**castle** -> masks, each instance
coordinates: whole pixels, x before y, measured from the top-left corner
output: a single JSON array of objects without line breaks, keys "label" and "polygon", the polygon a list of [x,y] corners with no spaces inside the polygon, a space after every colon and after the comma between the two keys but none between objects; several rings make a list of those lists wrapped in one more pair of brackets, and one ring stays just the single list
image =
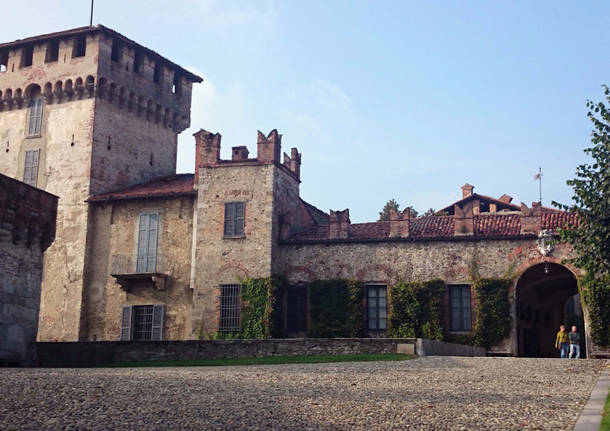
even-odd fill
[{"label": "castle", "polygon": [[[511,289],[511,335],[491,349],[501,355],[553,355],[554,331],[565,318],[566,305],[577,293],[577,269],[560,263],[572,253],[568,245],[549,241],[560,226],[575,221],[569,214],[538,205],[515,205],[507,194],[497,199],[475,193],[471,184],[463,185],[461,198],[431,216],[411,218],[409,211],[392,213],[389,222],[350,223],[349,210],[325,212],[299,198],[301,154],[295,147],[287,154],[282,152],[282,137],[275,129],[268,134],[258,133],[255,158],[244,145],[233,147],[231,160],[220,159],[221,135],[203,130],[195,133],[196,147],[194,174],[176,174],[177,135],[190,125],[191,86],[203,79],[103,25],[38,36],[0,45],[0,144],[5,151],[0,162],[0,172],[59,196],[56,238],[45,254],[38,341],[73,341],[190,339],[240,328],[240,279],[281,275],[289,282],[284,309],[284,324],[287,335],[302,335],[307,329],[307,283],[319,279],[352,279],[362,281],[365,291],[362,312],[370,336],[383,336],[388,324],[388,287],[400,281],[440,279],[445,283],[446,328],[451,334],[469,334],[473,329],[473,261],[479,277],[501,277],[511,270],[517,275]],[[587,338],[588,352],[596,348]]]}]

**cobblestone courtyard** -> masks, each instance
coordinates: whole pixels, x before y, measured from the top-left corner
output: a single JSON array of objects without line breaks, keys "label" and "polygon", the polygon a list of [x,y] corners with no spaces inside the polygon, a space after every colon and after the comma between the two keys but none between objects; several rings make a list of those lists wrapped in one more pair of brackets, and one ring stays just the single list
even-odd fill
[{"label": "cobblestone courtyard", "polygon": [[87,369],[0,369],[0,428],[41,430],[182,429],[202,430],[271,429],[300,430],[471,430],[478,429],[501,430],[571,430],[603,365],[602,361],[545,359],[426,357],[402,362],[384,362],[189,368]]}]

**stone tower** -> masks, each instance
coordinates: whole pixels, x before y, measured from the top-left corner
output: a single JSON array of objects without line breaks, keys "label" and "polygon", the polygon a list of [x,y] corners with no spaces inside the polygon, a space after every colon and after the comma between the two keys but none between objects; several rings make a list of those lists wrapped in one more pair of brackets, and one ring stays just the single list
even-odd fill
[{"label": "stone tower", "polygon": [[13,177],[59,196],[56,240],[46,253],[43,277],[38,340],[43,341],[77,341],[83,337],[84,303],[89,295],[95,295],[95,286],[87,286],[86,278],[89,252],[92,245],[88,239],[90,212],[86,200],[90,196],[175,173],[178,134],[190,125],[191,86],[202,79],[147,48],[106,27],[99,25],[28,38],[0,45],[0,173]]}]

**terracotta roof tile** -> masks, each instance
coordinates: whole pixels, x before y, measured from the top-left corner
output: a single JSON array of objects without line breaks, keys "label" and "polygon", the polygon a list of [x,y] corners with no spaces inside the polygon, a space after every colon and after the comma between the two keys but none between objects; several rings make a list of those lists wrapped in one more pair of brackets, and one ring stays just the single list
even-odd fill
[{"label": "terracotta roof tile", "polygon": [[409,235],[418,238],[444,237],[453,236],[454,230],[454,218],[451,216],[427,216],[413,219],[410,221],[409,230]]},{"label": "terracotta roof tile", "polygon": [[474,235],[492,236],[519,235],[521,230],[520,214],[507,214],[505,215],[495,214],[493,215],[482,215],[474,216],[473,220],[474,226]]},{"label": "terracotta roof tile", "polygon": [[564,226],[569,225],[578,225],[578,220],[577,215],[573,213],[559,212],[554,211],[552,212],[543,212],[542,217],[542,221],[541,225],[542,229],[548,229],[557,230]]},{"label": "terracotta roof tile", "polygon": [[195,195],[193,187],[194,179],[194,174],[177,174],[170,176],[164,177],[145,183],[130,186],[126,188],[112,192],[98,195],[90,196],[88,202],[95,202],[113,200],[120,200],[159,197],[168,197],[184,195]]}]

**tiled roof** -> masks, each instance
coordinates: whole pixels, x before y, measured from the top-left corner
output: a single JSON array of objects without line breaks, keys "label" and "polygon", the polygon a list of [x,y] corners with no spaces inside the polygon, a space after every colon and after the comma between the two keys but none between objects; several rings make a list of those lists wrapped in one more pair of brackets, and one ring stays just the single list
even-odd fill
[{"label": "tiled roof", "polygon": [[186,195],[195,195],[193,187],[194,179],[194,174],[178,174],[161,178],[145,183],[135,185],[119,190],[112,192],[88,197],[88,202],[95,202],[113,200],[138,199],[142,198],[163,197],[168,197]]},{"label": "tiled roof", "polygon": [[[487,238],[512,237],[521,235],[521,216],[517,213],[504,214],[503,213],[477,215],[473,217],[473,236],[460,235],[461,238]],[[454,216],[432,216],[420,217],[409,220],[409,233],[408,238],[412,240],[423,239],[450,239],[455,238]],[[370,223],[356,223],[348,225],[348,238],[341,241],[358,241],[362,240],[373,241],[382,241],[390,238],[390,222],[372,222]],[[541,228],[557,231],[561,227],[567,223],[576,223],[576,215],[558,211],[551,212],[543,212],[541,216]],[[293,235],[289,241],[294,242],[322,241],[329,240],[329,225],[318,225]]]},{"label": "tiled roof", "polygon": [[321,225],[328,224],[329,220],[328,214],[314,206],[305,201],[302,198],[301,201],[315,222],[317,224]]}]

